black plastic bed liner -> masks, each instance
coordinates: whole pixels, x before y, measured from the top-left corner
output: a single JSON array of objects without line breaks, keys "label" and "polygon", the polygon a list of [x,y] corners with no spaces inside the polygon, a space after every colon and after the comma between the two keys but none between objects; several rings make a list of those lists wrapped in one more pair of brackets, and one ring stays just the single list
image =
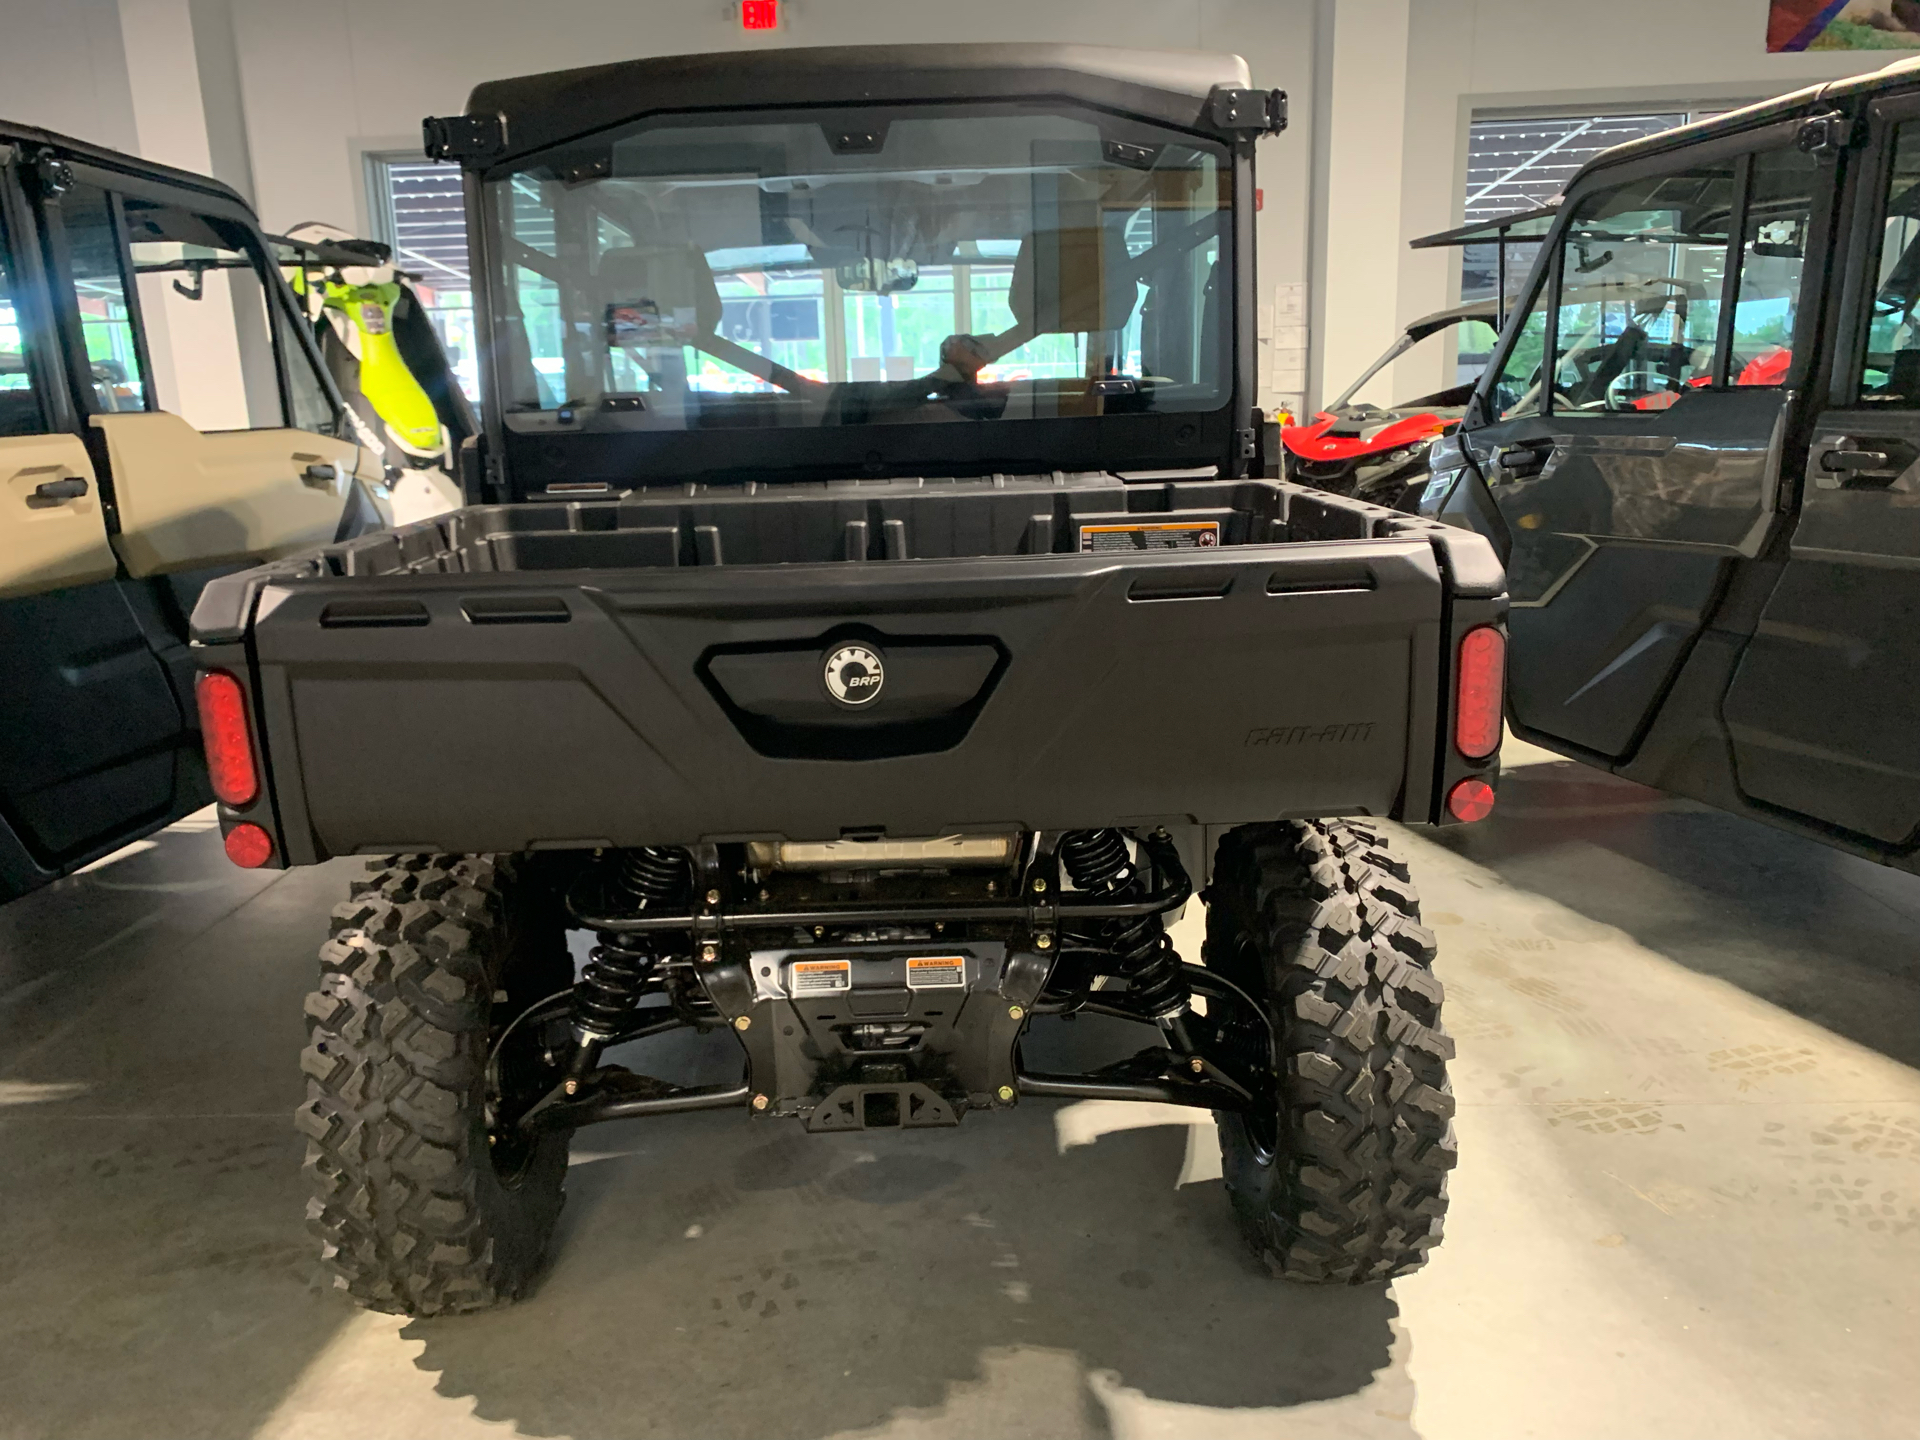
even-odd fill
[{"label": "black plastic bed liner", "polygon": [[[384,531],[220,581],[194,616],[198,639],[236,634],[243,620],[232,586],[245,590],[269,579],[807,563],[1123,552],[1344,540],[1419,534],[1455,551],[1461,530],[1276,480],[1173,480],[1145,483],[1104,475],[1057,473],[1047,476],[723,486],[700,485],[473,507],[403,529]],[[1501,590],[1499,570],[1461,557],[1455,585],[1490,594]]]}]

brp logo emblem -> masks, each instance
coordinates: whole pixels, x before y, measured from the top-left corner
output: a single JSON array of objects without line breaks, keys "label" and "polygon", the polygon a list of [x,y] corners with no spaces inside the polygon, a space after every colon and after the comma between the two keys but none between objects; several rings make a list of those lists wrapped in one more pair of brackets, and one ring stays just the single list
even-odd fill
[{"label": "brp logo emblem", "polygon": [[840,704],[855,708],[867,706],[879,696],[884,683],[884,667],[881,658],[874,650],[860,644],[848,644],[837,648],[826,656],[823,678],[828,694]]}]

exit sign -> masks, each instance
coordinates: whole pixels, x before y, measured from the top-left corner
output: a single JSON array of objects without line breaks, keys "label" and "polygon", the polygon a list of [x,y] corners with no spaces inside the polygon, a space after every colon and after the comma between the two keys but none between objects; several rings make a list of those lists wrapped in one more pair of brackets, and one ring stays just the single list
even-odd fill
[{"label": "exit sign", "polygon": [[741,28],[746,31],[770,31],[778,28],[779,18],[778,0],[740,0],[739,11]]}]

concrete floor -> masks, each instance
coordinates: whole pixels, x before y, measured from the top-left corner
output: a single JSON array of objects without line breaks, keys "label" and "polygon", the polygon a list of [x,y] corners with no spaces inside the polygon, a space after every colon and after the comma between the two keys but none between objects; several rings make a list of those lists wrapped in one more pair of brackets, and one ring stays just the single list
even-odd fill
[{"label": "concrete floor", "polygon": [[[1532,752],[1506,781],[1497,818],[1473,829],[1406,836],[1449,987],[1461,1148],[1447,1241],[1426,1270],[1391,1287],[1321,1292],[1271,1281],[1242,1251],[1229,1224],[1210,1121],[1175,1109],[1041,1102],[952,1131],[810,1138],[720,1113],[608,1126],[581,1135],[554,1266],[533,1298],[501,1314],[419,1324],[359,1313],[316,1280],[293,1128],[303,996],[326,909],[345,890],[348,863],[270,876],[232,870],[202,816],[0,913],[0,1436],[458,1437],[1179,1437],[1912,1437],[1920,1424],[1920,882]],[[725,1072],[728,1038],[669,1057],[679,1072]],[[1084,1021],[1048,1040],[1109,1041]]]}]

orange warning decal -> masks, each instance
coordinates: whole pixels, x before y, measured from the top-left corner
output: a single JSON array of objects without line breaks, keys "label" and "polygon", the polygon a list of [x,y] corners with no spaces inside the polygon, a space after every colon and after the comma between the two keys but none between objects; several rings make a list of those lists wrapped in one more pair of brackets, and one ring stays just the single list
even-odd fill
[{"label": "orange warning decal", "polygon": [[946,956],[910,957],[907,961],[907,983],[910,989],[959,987],[965,986],[965,957],[956,955]]},{"label": "orange warning decal", "polygon": [[1198,521],[1081,525],[1079,549],[1084,553],[1197,548],[1211,548],[1220,545],[1220,525],[1218,521]]},{"label": "orange warning decal", "polygon": [[845,958],[836,960],[796,961],[789,966],[790,992],[794,997],[844,992],[851,988],[851,962]]}]

